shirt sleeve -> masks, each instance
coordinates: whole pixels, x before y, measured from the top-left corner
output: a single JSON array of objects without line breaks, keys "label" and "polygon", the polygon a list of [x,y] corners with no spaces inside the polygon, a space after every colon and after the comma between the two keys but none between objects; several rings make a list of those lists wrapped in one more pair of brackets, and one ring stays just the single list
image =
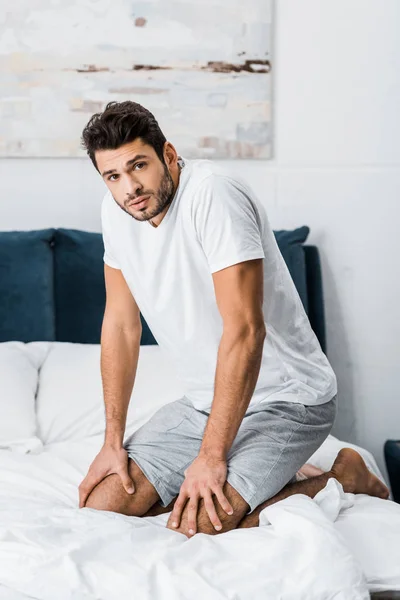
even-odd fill
[{"label": "shirt sleeve", "polygon": [[107,198],[105,197],[102,202],[101,213],[102,233],[104,248],[103,261],[109,266],[116,269],[120,269],[118,261],[115,255],[115,251],[112,245],[109,232],[109,228],[110,224],[109,220],[108,213],[106,206]]},{"label": "shirt sleeve", "polygon": [[262,241],[261,224],[257,208],[243,186],[233,179],[221,176],[210,176],[202,183],[193,203],[193,223],[200,243],[203,249],[212,273],[243,261],[265,257]]}]

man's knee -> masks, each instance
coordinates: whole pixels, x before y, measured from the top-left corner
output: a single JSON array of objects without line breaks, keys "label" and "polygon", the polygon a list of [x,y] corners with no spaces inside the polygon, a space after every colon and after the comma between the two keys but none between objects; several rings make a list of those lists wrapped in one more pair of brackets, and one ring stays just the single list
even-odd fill
[{"label": "man's knee", "polygon": [[131,495],[126,492],[122,484],[121,477],[117,474],[112,474],[107,476],[99,483],[95,486],[85,502],[85,507],[122,513],[127,514],[126,510],[131,503],[132,500]]},{"label": "man's knee", "polygon": [[128,465],[128,472],[133,481],[135,490],[133,494],[126,492],[119,475],[115,473],[107,476],[99,483],[94,488],[86,500],[85,507],[115,512],[131,516],[142,516],[157,501],[159,497],[156,491],[133,460],[129,458]]},{"label": "man's knee", "polygon": [[[210,519],[205,507],[203,498],[200,499],[198,506],[196,533],[203,533],[213,535],[226,532],[235,529],[249,509],[249,505],[231,485],[226,482],[223,488],[224,493],[234,510],[233,515],[228,515],[220,505],[215,495],[213,495],[214,505],[222,526],[221,530],[216,530]],[[188,531],[188,502],[182,513],[181,522],[178,528],[173,527],[171,517],[168,519],[167,527],[191,537]]]}]

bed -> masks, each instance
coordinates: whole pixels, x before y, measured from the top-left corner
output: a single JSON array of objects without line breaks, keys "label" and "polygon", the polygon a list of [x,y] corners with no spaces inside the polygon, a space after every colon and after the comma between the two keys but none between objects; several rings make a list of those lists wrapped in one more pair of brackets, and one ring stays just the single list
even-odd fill
[{"label": "bed", "polygon": [[[197,534],[191,539],[165,527],[169,514],[140,518],[78,507],[78,486],[103,442],[104,418],[100,369],[99,329],[104,302],[104,283],[102,279],[102,236],[74,230],[43,230],[39,232],[3,232],[0,239],[0,600],[107,600],[137,598],[141,600],[210,599],[256,600],[261,599],[362,599],[372,597],[396,598],[400,592],[400,506],[393,501],[346,493],[333,478],[313,499],[298,493],[263,510],[258,528],[236,530],[215,536]],[[184,395],[170,360],[159,347],[144,322],[137,374],[127,418],[126,437],[147,421],[159,407]],[[280,247],[290,269],[303,268],[294,278],[299,289],[309,294],[304,301],[321,341],[325,344],[321,283],[316,250],[304,251],[304,233],[281,232]],[[371,452],[330,435],[308,462],[328,471],[341,447],[350,446],[359,451],[370,470],[386,483]]]}]

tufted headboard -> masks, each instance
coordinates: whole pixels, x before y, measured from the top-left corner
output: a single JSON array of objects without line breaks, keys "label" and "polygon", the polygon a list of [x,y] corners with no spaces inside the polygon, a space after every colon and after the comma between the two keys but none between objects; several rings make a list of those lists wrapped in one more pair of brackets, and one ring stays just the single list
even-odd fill
[{"label": "tufted headboard", "polygon": [[[100,343],[100,334],[105,305],[105,293],[103,257],[104,248],[101,234],[72,229],[50,228],[36,231],[10,231],[0,232],[0,342],[15,340],[24,342],[39,341],[60,341],[82,343]],[[317,246],[304,245],[310,230],[304,226],[291,231],[282,230],[274,232],[277,242],[291,274],[313,328],[325,353],[326,350],[323,294],[320,261]],[[141,341],[142,345],[157,343],[141,314],[143,328]]]}]

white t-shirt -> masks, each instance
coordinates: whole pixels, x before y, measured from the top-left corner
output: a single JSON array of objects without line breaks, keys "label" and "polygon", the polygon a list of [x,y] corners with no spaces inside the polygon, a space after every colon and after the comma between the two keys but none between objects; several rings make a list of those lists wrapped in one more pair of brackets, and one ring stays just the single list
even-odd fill
[{"label": "white t-shirt", "polygon": [[105,249],[104,263],[121,270],[140,310],[159,345],[175,363],[187,397],[198,409],[209,412],[213,400],[218,348],[223,330],[223,323],[216,301],[212,273],[248,259],[263,258],[264,276],[264,318],[266,329],[260,373],[247,411],[255,404],[279,400],[315,405],[326,403],[337,393],[336,377],[311,327],[302,303],[276,241],[264,208],[246,182],[230,174],[215,162],[208,160],[189,160],[182,157],[184,164],[173,200],[159,226],[154,228],[148,221],[137,221],[118,206],[108,190],[102,202],[102,226]]}]

